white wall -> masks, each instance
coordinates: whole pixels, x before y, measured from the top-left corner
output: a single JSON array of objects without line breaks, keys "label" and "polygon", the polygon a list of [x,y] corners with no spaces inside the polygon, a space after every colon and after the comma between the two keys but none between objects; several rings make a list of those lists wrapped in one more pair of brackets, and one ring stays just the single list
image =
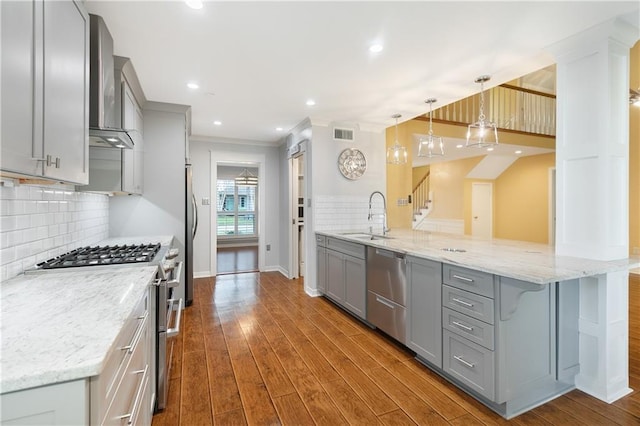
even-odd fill
[{"label": "white wall", "polygon": [[[110,212],[109,237],[125,237],[159,235],[170,235],[174,236],[173,245],[180,250],[179,260],[184,260],[186,240],[186,175],[185,171],[186,127],[188,107],[176,105],[148,102],[143,110],[144,118],[144,190],[142,196],[112,196],[109,203]],[[184,273],[178,291],[177,297],[184,297]]]},{"label": "white wall", "polygon": [[[212,158],[227,161],[240,163],[245,162],[253,162],[257,159],[264,158],[264,170],[259,173],[264,173],[264,182],[260,182],[259,193],[263,195],[265,201],[264,210],[258,212],[264,221],[264,229],[259,229],[260,247],[272,246],[270,250],[261,249],[259,253],[261,270],[281,270],[280,247],[280,188],[279,184],[280,176],[280,169],[278,147],[274,146],[259,145],[248,141],[243,141],[192,137],[190,147],[193,176],[193,189],[197,201],[200,220],[197,234],[194,240],[194,277],[211,276],[215,267],[213,263],[215,243],[215,233],[211,233],[211,215],[215,213],[215,184],[213,184]],[[203,197],[208,197],[211,201],[211,205],[202,205]]]},{"label": "white wall", "polygon": [[0,188],[0,277],[3,281],[13,277],[40,262],[86,245],[93,245],[108,237],[109,218],[108,195],[75,192],[73,185],[21,185],[9,179],[3,179],[3,184]]},{"label": "white wall", "polygon": [[[347,125],[343,127],[354,128],[354,141],[348,142],[333,140],[333,125],[326,126],[313,124],[307,119],[301,123],[287,139],[287,148],[307,139],[307,152],[308,159],[306,175],[310,176],[306,190],[308,196],[312,202],[312,208],[305,212],[306,260],[305,291],[309,294],[316,295],[316,254],[314,233],[317,229],[328,230],[344,230],[348,228],[366,231],[369,225],[367,217],[369,195],[374,191],[386,192],[386,158],[384,129],[376,130],[359,130],[358,125]],[[359,180],[347,180],[340,174],[337,161],[340,153],[347,148],[356,148],[363,152],[367,162],[367,170]],[[287,170],[286,151],[282,149],[281,167]],[[281,180],[281,190],[286,191],[289,185],[288,180]],[[289,254],[289,239],[284,237],[283,241],[286,245],[287,265]],[[285,225],[281,231],[281,235],[287,235],[288,213]]]}]

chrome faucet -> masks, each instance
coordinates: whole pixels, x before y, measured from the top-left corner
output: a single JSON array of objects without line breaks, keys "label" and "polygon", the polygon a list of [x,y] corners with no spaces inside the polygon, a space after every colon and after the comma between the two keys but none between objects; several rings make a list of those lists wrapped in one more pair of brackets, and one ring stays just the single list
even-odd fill
[{"label": "chrome faucet", "polygon": [[[384,236],[389,230],[387,226],[387,222],[386,199],[384,194],[379,191],[373,191],[370,196],[369,200],[369,204],[368,221],[371,221],[373,216],[372,213],[372,201],[374,194],[378,194],[382,197],[383,203],[383,228],[382,232]],[[372,231],[372,227],[370,225],[370,231]]]}]

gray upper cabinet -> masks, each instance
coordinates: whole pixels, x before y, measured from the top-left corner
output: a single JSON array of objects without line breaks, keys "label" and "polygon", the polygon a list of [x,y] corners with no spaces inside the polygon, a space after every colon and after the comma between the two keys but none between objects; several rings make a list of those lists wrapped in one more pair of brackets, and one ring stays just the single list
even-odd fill
[{"label": "gray upper cabinet", "polygon": [[89,25],[88,15],[81,2],[52,2],[48,1],[22,2],[1,2],[2,14],[2,78],[1,82],[2,98],[2,158],[1,167],[3,174],[41,178],[85,185],[88,181],[88,163]]},{"label": "gray upper cabinet", "polygon": [[442,271],[442,263],[408,256],[407,259],[408,305],[409,319],[407,323],[407,346],[415,351],[417,355],[437,367],[442,368],[442,336],[441,313],[442,287],[441,283]]},{"label": "gray upper cabinet", "polygon": [[143,165],[144,150],[143,127],[143,121],[142,110],[139,105],[130,86],[125,79],[122,83],[122,127],[128,131],[134,142],[134,150],[125,149],[122,153],[122,190],[127,193],[142,194],[143,190],[143,176],[144,172]]}]

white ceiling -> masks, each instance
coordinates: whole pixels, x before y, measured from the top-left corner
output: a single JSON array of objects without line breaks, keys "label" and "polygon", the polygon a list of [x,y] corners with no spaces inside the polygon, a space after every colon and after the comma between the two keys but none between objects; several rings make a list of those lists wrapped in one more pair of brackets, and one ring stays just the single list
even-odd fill
[{"label": "white ceiling", "polygon": [[[440,107],[480,91],[473,79],[484,74],[492,75],[488,88],[552,64],[553,60],[546,47],[613,17],[620,16],[638,26],[639,2],[582,1],[490,2],[425,1],[419,2],[293,2],[205,1],[202,10],[189,9],[183,1],[102,1],[86,0],[87,11],[103,16],[114,38],[115,54],[131,58],[148,100],[192,105],[192,135],[274,144],[307,116],[315,123],[357,123],[362,128],[383,128],[393,125],[392,113],[401,113],[403,121],[427,112],[425,98],[436,97]],[[375,55],[367,49],[373,41],[382,43],[385,50]],[[196,90],[188,89],[185,85],[193,80],[201,86]],[[310,107],[304,104],[311,97],[317,105]],[[223,122],[220,126],[213,125],[214,119]]]}]

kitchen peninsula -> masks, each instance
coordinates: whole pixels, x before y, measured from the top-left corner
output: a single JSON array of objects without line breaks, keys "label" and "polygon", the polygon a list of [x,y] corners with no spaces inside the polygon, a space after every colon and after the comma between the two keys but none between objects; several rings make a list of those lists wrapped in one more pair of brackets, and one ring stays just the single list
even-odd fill
[{"label": "kitchen peninsula", "polygon": [[640,259],[624,259],[607,262],[554,255],[553,247],[519,241],[478,239],[468,236],[408,230],[393,230],[387,235],[373,235],[362,232],[317,232],[318,289],[325,296],[351,313],[388,334],[415,352],[417,359],[506,418],[511,418],[567,392],[575,387],[575,376],[580,371],[579,318],[580,279],[632,268],[640,265]]}]

